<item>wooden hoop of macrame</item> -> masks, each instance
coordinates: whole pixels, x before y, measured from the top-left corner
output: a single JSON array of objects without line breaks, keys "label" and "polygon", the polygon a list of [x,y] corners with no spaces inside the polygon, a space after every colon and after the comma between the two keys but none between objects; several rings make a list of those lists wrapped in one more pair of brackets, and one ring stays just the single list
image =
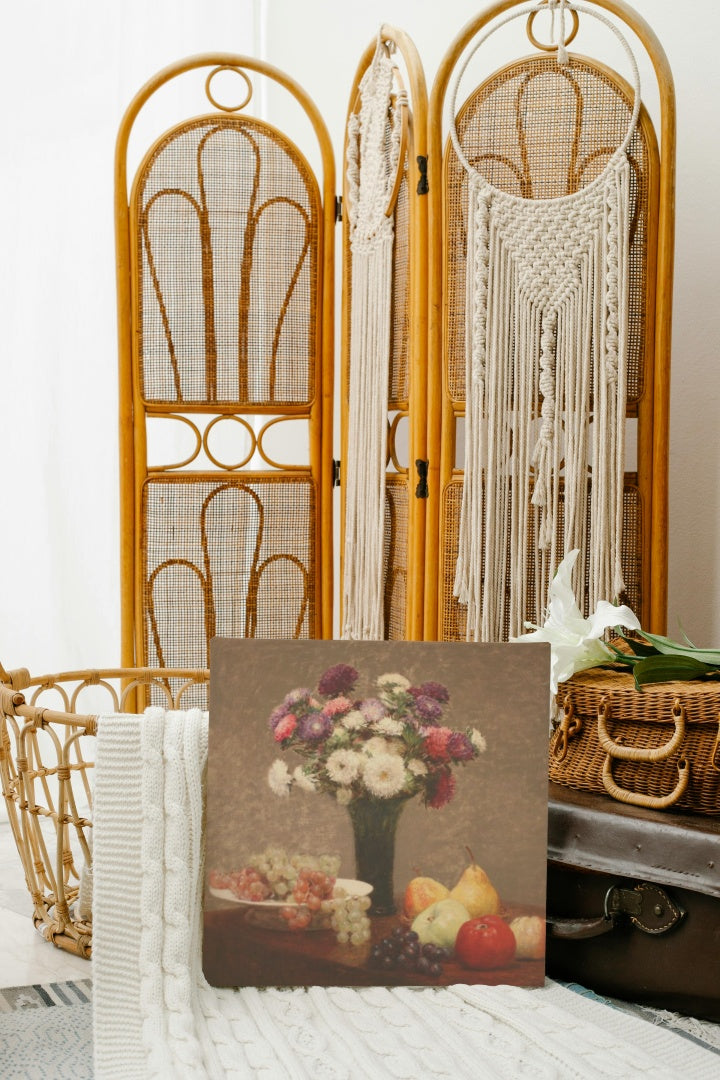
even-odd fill
[{"label": "wooden hoop of macrame", "polygon": [[393,87],[399,77],[388,50],[379,39],[375,55],[358,88],[359,107],[348,120],[347,164],[349,229],[352,285],[348,443],[345,473],[345,521],[342,638],[360,640],[381,640],[384,635],[384,587],[385,475],[387,447],[388,384],[391,342],[392,267],[394,232],[393,210],[404,162],[407,131],[407,101],[402,88],[393,96]]},{"label": "wooden hoop of macrame", "polygon": [[[508,22],[528,15],[528,8],[509,14],[480,37],[458,68],[449,94],[450,134],[457,156],[468,175],[466,346],[467,387],[465,476],[454,594],[467,608],[467,639],[497,640],[523,632],[529,544],[537,545],[535,595],[542,604],[563,550],[580,549],[574,586],[578,595],[587,576],[590,606],[618,595],[624,587],[621,567],[628,315],[630,170],[626,152],[641,110],[638,66],[626,39],[608,19],[585,6],[559,4],[558,64],[566,64],[564,11],[581,12],[607,25],[622,45],[633,73],[634,103],[627,134],[598,176],[577,192],[544,200],[525,199],[492,186],[465,156],[455,125],[457,89],[471,57],[490,36]],[[564,536],[558,537],[561,473],[564,469]],[[589,451],[592,455],[592,495],[587,528]]]}]

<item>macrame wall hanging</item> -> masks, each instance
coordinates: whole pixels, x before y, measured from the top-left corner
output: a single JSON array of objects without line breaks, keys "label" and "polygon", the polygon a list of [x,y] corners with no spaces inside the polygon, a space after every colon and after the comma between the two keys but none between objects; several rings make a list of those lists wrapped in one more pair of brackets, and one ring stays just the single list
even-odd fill
[{"label": "macrame wall hanging", "polygon": [[[466,156],[455,128],[457,87],[471,57],[492,33],[515,18],[528,17],[528,8],[510,14],[480,38],[457,71],[449,97],[450,133],[458,158],[467,174],[467,242],[465,470],[454,594],[467,608],[468,640],[500,640],[520,634],[529,615],[542,622],[549,584],[564,551],[579,548],[574,585],[581,607],[586,580],[591,611],[599,599],[613,600],[624,588],[621,565],[625,433],[630,211],[630,166],[626,151],[636,127],[640,106],[638,68],[627,41],[612,23],[587,7],[550,1],[553,22],[557,8],[557,64],[567,65],[564,18],[566,10],[578,11],[607,25],[622,44],[633,73],[634,102],[627,133],[600,173],[583,188],[562,197],[530,200],[493,187]],[[525,611],[529,583],[533,585],[537,611]],[[534,565],[535,580],[527,581]]]},{"label": "macrame wall hanging", "polygon": [[383,639],[385,498],[389,366],[391,345],[392,273],[394,230],[393,211],[402,175],[408,102],[402,88],[393,92],[398,75],[387,46],[378,38],[377,51],[359,86],[359,107],[351,112],[347,128],[347,165],[346,212],[348,216],[351,259],[351,313],[349,371],[348,436],[343,481],[345,491],[342,638],[358,640],[379,640]]}]

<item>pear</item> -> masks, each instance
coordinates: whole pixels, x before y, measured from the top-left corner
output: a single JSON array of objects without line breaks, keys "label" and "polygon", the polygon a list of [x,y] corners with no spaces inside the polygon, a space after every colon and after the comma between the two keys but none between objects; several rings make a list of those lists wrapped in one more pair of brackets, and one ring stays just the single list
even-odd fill
[{"label": "pear", "polygon": [[500,899],[498,893],[491,883],[486,873],[475,861],[471,849],[465,848],[469,856],[470,862],[461,875],[456,885],[450,891],[450,897],[460,902],[470,913],[471,918],[477,918],[489,915],[497,915],[500,911]]},{"label": "pear", "polygon": [[449,889],[443,884],[429,877],[419,876],[412,879],[405,890],[403,912],[406,918],[411,921],[421,912],[432,904],[449,896]]}]

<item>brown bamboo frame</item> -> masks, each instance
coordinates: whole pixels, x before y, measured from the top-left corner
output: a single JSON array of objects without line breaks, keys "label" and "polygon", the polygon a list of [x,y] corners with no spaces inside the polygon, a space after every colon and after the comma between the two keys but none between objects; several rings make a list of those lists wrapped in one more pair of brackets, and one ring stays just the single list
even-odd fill
[{"label": "brown bamboo frame", "polygon": [[[667,616],[669,407],[673,264],[674,252],[675,132],[676,115],[674,85],[667,57],[651,26],[623,0],[589,0],[594,5],[617,17],[637,36],[653,65],[660,97],[660,159],[655,188],[651,185],[648,198],[657,200],[657,223],[648,245],[648,278],[649,282],[647,324],[654,329],[654,341],[646,362],[647,377],[644,397],[638,408],[638,420],[645,430],[639,437],[638,455],[643,446],[646,455],[638,464],[638,480],[645,503],[644,520],[650,525],[645,547],[647,554],[647,608],[643,624],[655,633],[664,633]],[[429,641],[438,638],[440,586],[436,571],[440,561],[440,510],[442,491],[450,478],[452,467],[446,433],[450,422],[443,370],[444,345],[443,302],[445,275],[443,181],[443,107],[453,69],[471,40],[500,15],[522,4],[523,0],[496,0],[461,29],[445,53],[432,86],[429,103],[429,146],[428,175],[430,188],[428,414],[429,491],[425,565],[427,582],[437,582],[437,588],[428,586],[425,593],[424,635]]]},{"label": "brown bamboo frame", "polygon": [[[0,785],[32,904],[34,924],[53,945],[89,960],[92,949],[92,923],[73,908],[78,896],[79,866],[75,859],[80,856],[89,861],[91,820],[78,812],[77,789],[82,785],[85,797],[91,805],[91,789],[86,775],[95,763],[84,756],[82,743],[97,734],[97,715],[77,712],[78,696],[86,687],[101,686],[109,695],[109,712],[121,712],[129,707],[138,690],[154,685],[170,709],[183,707],[183,695],[193,687],[209,683],[208,669],[132,668],[124,667],[73,671],[34,677],[24,668],[7,671],[0,664]],[[42,703],[43,694],[58,693],[65,708],[46,708]],[[45,731],[54,753],[41,749],[36,733]],[[43,836],[40,819],[50,822],[55,838]],[[57,798],[53,797],[48,780],[57,781]],[[169,680],[180,680],[174,691]]]},{"label": "brown bamboo frame", "polygon": [[[428,324],[427,296],[428,214],[427,195],[417,194],[417,157],[427,157],[427,92],[425,76],[416,47],[408,35],[401,29],[385,24],[380,31],[380,40],[393,44],[404,60],[408,77],[409,118],[407,147],[409,183],[408,187],[409,205],[409,317],[408,370],[409,401],[394,403],[407,410],[409,420],[408,485],[408,568],[406,592],[405,635],[407,640],[423,640],[423,611],[425,532],[426,514],[424,500],[415,497],[414,461],[427,459],[427,417],[426,413]],[[341,461],[347,461],[350,328],[350,308],[349,281],[343,276],[341,322]],[[375,39],[366,49],[359,62],[350,91],[347,121],[353,112],[358,95],[360,81],[371,63],[376,47]],[[345,490],[341,480],[341,579],[344,549]],[[344,213],[342,240],[344,253],[349,249],[349,225]],[[343,167],[343,197],[347,204],[346,172]],[[347,147],[347,126],[346,122],[343,161]]]},{"label": "brown bamboo frame", "polygon": [[[129,668],[145,662],[141,569],[141,499],[145,479],[166,473],[167,469],[148,470],[145,426],[147,417],[171,415],[179,409],[144,403],[139,378],[136,341],[137,301],[133,284],[134,260],[131,219],[132,195],[128,190],[127,154],[132,128],[143,106],[158,89],[176,77],[199,68],[233,68],[247,80],[246,69],[274,81],[286,90],[306,112],[319,147],[321,164],[318,280],[317,284],[319,341],[315,394],[309,408],[252,407],[244,408],[220,404],[182,403],[183,413],[209,412],[226,415],[269,412],[307,415],[310,426],[310,476],[315,482],[317,497],[314,574],[320,637],[332,637],[332,444],[333,398],[335,167],[330,137],[319,111],[305,91],[283,71],[251,57],[224,52],[190,56],[161,70],[140,89],[127,108],[118,131],[115,156],[115,217],[119,368],[121,644],[121,662]],[[221,480],[228,474],[219,470],[216,479]]]}]

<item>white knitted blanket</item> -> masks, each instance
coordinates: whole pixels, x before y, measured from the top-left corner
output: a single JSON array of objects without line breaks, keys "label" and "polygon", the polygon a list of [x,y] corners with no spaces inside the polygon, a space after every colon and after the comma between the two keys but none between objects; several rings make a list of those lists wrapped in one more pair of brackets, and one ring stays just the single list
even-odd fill
[{"label": "white knitted blanket", "polygon": [[209,987],[201,972],[203,852],[202,834],[203,790],[207,752],[207,714],[149,709],[145,716],[114,716],[99,721],[94,812],[94,1059],[96,1080],[247,1078],[262,1080],[398,1080],[531,1077],[535,1080],[575,1078],[712,1078],[719,1059],[686,1039],[576,994],[552,982],[537,990],[459,985],[435,990],[422,988],[220,990]]}]

